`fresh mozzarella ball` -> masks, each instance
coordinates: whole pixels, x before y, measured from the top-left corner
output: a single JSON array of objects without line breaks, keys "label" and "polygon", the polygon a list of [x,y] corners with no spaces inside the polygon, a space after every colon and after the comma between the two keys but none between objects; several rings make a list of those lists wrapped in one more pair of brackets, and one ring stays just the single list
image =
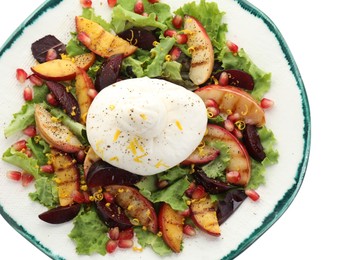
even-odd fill
[{"label": "fresh mozzarella ball", "polygon": [[95,97],[88,111],[86,126],[88,139],[95,152],[105,161],[115,166],[140,175],[152,175],[166,170],[178,164],[187,158],[197,147],[201,141],[206,131],[207,121],[207,112],[203,101],[194,93],[178,85],[159,79],[145,78],[123,80],[105,88]]}]

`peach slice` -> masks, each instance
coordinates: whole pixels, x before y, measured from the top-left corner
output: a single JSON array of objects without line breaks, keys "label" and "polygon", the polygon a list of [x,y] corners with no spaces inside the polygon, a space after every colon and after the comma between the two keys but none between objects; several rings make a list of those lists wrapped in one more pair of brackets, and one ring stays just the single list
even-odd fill
[{"label": "peach slice", "polygon": [[220,236],[220,228],[216,212],[216,207],[214,203],[212,201],[209,196],[205,196],[207,197],[192,200],[190,207],[191,213],[191,217],[195,225],[200,229],[210,235],[216,236]]},{"label": "peach slice", "polygon": [[76,16],[76,30],[78,34],[78,39],[90,50],[96,54],[102,57],[107,58],[115,54],[124,54],[124,56],[128,56],[135,52],[137,48],[136,46],[132,45],[127,41],[123,39],[118,36],[108,32],[104,30],[105,29],[95,22],[80,16]]},{"label": "peach slice", "polygon": [[168,204],[164,202],[160,208],[158,217],[160,230],[162,233],[162,237],[165,243],[170,247],[173,252],[179,253],[181,250],[181,246],[183,235],[184,217],[171,208],[172,207]]},{"label": "peach slice", "polygon": [[90,78],[84,69],[78,68],[77,69],[75,83],[76,95],[80,110],[81,117],[80,119],[81,123],[85,125],[86,121],[86,116],[88,112],[88,110],[92,102],[92,98],[88,95],[88,91],[91,89],[95,89],[92,79]]},{"label": "peach slice", "polygon": [[211,141],[215,141],[219,140],[226,143],[229,148],[230,158],[229,164],[225,172],[231,172],[235,171],[239,172],[241,179],[236,183],[237,185],[246,186],[250,180],[251,172],[251,164],[249,156],[245,148],[239,140],[231,133],[227,130],[221,127],[216,125],[208,124],[207,130],[208,130],[207,134],[204,138],[204,142]]},{"label": "peach slice", "polygon": [[51,115],[42,105],[38,104],[35,107],[35,117],[36,125],[38,132],[45,141],[55,148],[65,152],[72,153],[80,151],[83,147],[82,143],[78,140],[76,136],[65,126]]},{"label": "peach slice", "polygon": [[77,67],[74,62],[64,59],[54,59],[56,60],[52,60],[42,63],[38,64],[32,67],[31,66],[31,70],[41,78],[46,80],[57,81],[65,81],[74,79],[76,75],[76,71]]},{"label": "peach slice", "polygon": [[189,74],[190,79],[192,80],[194,84],[198,85],[202,84],[208,80],[211,75],[213,69],[214,63],[214,52],[212,44],[210,39],[204,27],[198,20],[193,17],[185,15],[184,20],[184,29],[188,36],[188,40],[187,43],[191,51],[192,57],[190,69]]},{"label": "peach slice", "polygon": [[57,184],[59,200],[61,206],[66,206],[74,204],[73,197],[73,192],[79,190],[79,185],[80,177],[78,168],[75,161],[72,157],[65,153],[59,151],[55,149],[51,149],[51,159],[53,167],[55,171],[56,178],[55,179]]},{"label": "peach slice", "polygon": [[195,93],[201,97],[204,102],[210,99],[214,100],[218,105],[221,113],[233,114],[235,113],[239,114],[240,118],[245,121],[246,124],[252,124],[260,127],[265,124],[265,114],[263,109],[258,103],[251,95],[244,91],[238,88],[230,86],[208,85],[195,91]]},{"label": "peach slice", "polygon": [[92,52],[88,52],[90,53],[86,53],[78,55],[77,55],[74,57],[75,61],[75,65],[80,68],[84,69],[86,71],[93,65],[96,59],[96,55]]}]

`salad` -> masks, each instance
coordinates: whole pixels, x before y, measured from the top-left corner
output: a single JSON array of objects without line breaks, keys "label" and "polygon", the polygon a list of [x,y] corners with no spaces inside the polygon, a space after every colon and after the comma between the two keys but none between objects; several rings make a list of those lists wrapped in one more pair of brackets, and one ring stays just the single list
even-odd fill
[{"label": "salad", "polygon": [[[246,52],[227,38],[228,25],[221,22],[225,13],[219,10],[216,3],[203,0],[186,4],[173,12],[167,4],[157,0],[126,0],[108,1],[108,8],[112,8],[112,20],[107,21],[97,14],[90,1],[82,0],[83,13],[75,17],[75,31],[70,32],[70,42],[63,43],[53,35],[47,35],[31,44],[32,55],[38,62],[31,67],[32,73],[18,68],[16,76],[21,83],[26,84],[23,95],[25,102],[5,129],[6,138],[22,131],[24,136],[5,151],[1,158],[16,168],[7,173],[8,179],[19,181],[26,187],[34,181],[35,191],[28,194],[31,199],[45,206],[47,210],[39,215],[40,220],[56,225],[72,221],[74,226],[67,236],[75,243],[75,250],[79,255],[105,254],[126,248],[142,251],[147,246],[161,256],[182,252],[182,241],[189,236],[200,236],[202,232],[219,238],[221,226],[246,199],[259,200],[257,188],[265,183],[266,168],[277,162],[276,140],[271,130],[266,127],[266,110],[272,107],[273,102],[264,97],[271,86],[271,74],[265,72],[253,63]],[[113,117],[106,118],[96,112],[95,103],[104,111],[102,99],[121,88],[127,89],[132,85],[136,94],[138,87],[142,94],[129,108],[130,114],[123,120],[126,124],[136,109],[139,123],[148,122],[150,115],[158,110],[152,105],[160,97],[168,100],[171,109],[166,113],[176,113],[177,119],[165,125],[172,127],[170,142],[164,145],[166,157],[161,160],[159,151],[154,159],[146,145],[147,140],[155,139],[155,130],[142,134],[140,126],[133,125],[134,138],[124,138],[125,127],[115,128],[106,142],[95,138],[108,132],[100,127]],[[176,99],[172,100],[166,93],[168,88],[175,88],[174,92],[178,99],[188,95],[194,110],[184,109],[190,105],[186,102],[175,105]],[[129,140],[113,151],[110,159],[104,156],[104,150],[113,146],[119,140]],[[119,102],[130,94],[126,94],[113,105],[107,105],[107,114],[117,109]],[[144,88],[155,93],[155,101],[151,93],[145,100]],[[132,160],[128,163],[119,164],[128,153]],[[167,161],[168,157],[176,158],[172,163]],[[167,117],[163,111],[158,118]],[[183,153],[190,145],[190,152]],[[183,134],[180,139],[175,133]]]}]

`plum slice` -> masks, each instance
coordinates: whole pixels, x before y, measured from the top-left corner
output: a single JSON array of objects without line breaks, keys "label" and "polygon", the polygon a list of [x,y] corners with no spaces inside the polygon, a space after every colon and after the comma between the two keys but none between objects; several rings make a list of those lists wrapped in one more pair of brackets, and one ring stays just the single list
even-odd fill
[{"label": "plum slice", "polygon": [[217,73],[213,76],[218,80],[219,80],[221,75],[223,72],[227,73],[228,77],[228,85],[244,89],[249,90],[253,90],[254,88],[254,80],[252,76],[248,73],[244,71],[240,70],[232,69],[228,69]]},{"label": "plum slice", "polygon": [[217,205],[217,216],[219,224],[220,225],[226,221],[242,203],[246,198],[247,196],[244,191],[243,189],[235,189],[228,192],[227,193],[224,199],[219,201]]},{"label": "plum slice", "polygon": [[40,63],[46,62],[47,61],[47,57],[49,50],[53,49],[56,53],[56,58],[60,58],[60,54],[65,53],[66,53],[66,47],[64,43],[63,43],[54,36],[52,35],[47,35],[31,44],[31,48],[32,54],[36,60]]},{"label": "plum slice", "polygon": [[122,169],[116,167],[102,160],[98,160],[91,165],[86,176],[86,181],[88,188],[92,188],[100,186],[105,186],[114,184],[121,185],[133,185],[140,181],[142,177]]},{"label": "plum slice", "polygon": [[46,81],[46,84],[49,89],[54,95],[65,110],[68,115],[74,120],[78,122],[80,121],[80,110],[78,102],[74,96],[71,93],[67,91],[65,86],[59,83],[51,81]]},{"label": "plum slice", "polygon": [[81,204],[71,204],[73,205],[64,206],[60,206],[49,210],[45,212],[40,214],[38,217],[42,220],[48,223],[53,224],[59,224],[67,222],[71,220],[75,217],[76,217],[79,212],[81,208]]},{"label": "plum slice", "polygon": [[261,143],[260,137],[259,137],[257,129],[255,125],[247,124],[243,132],[243,141],[247,150],[251,157],[259,162],[261,162],[265,159],[266,155],[264,151],[264,149]]},{"label": "plum slice", "polygon": [[154,46],[154,42],[159,40],[158,39],[152,31],[142,28],[133,27],[118,34],[118,36],[129,42],[133,45],[145,50],[150,50],[155,47]]},{"label": "plum slice", "polygon": [[123,54],[116,54],[112,56],[111,56],[105,60],[98,71],[96,75],[95,83],[94,84],[97,91],[99,92],[106,87],[114,83],[118,80],[119,73],[121,68],[122,61],[124,57]]},{"label": "plum slice", "polygon": [[115,227],[119,227],[120,230],[123,230],[129,228],[133,226],[129,219],[126,215],[123,209],[119,207],[116,203],[113,203],[107,204],[105,200],[101,200],[96,202],[96,211],[98,215],[107,226],[111,228]]}]

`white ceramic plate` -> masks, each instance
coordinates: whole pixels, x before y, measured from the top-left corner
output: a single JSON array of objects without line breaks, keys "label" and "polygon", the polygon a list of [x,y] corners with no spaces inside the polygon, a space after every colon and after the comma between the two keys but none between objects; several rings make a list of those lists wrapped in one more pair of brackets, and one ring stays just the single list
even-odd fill
[{"label": "white ceramic plate", "polygon": [[[227,13],[225,19],[229,26],[229,38],[247,51],[256,64],[264,70],[272,73],[272,89],[266,96],[275,101],[275,107],[267,113],[267,126],[272,129],[278,140],[277,148],[280,154],[278,164],[267,169],[267,184],[257,189],[262,198],[257,202],[246,201],[222,227],[222,236],[217,239],[202,234],[185,240],[183,253],[165,259],[232,259],[241,253],[265,232],[287,209],[297,194],[304,177],[309,155],[310,143],[310,110],[304,86],[292,55],[276,26],[260,11],[245,1],[217,0],[220,9]],[[0,50],[0,70],[2,74],[0,81],[2,93],[6,93],[0,105],[0,132],[10,122],[13,113],[19,110],[21,101],[22,89],[14,77],[16,68],[20,67],[28,71],[34,61],[30,51],[30,43],[47,34],[53,34],[62,41],[67,42],[70,31],[74,31],[74,16],[81,13],[80,1],[53,0],[47,1],[16,30]],[[5,173],[14,167],[0,161],[0,212],[10,225],[48,256],[54,259],[106,259],[114,256],[78,256],[75,252],[75,245],[67,236],[72,227],[71,223],[59,225],[49,225],[39,220],[37,216],[46,209],[28,198],[27,194],[33,190],[33,186],[25,188],[8,180]],[[146,249],[141,253],[125,250],[121,250],[115,253],[116,258],[143,259],[160,259],[150,249]],[[1,134],[0,141],[0,153],[2,154],[19,136],[6,139]],[[104,3],[93,1],[96,11],[108,19],[110,14]],[[174,10],[188,0],[166,1]]]}]

